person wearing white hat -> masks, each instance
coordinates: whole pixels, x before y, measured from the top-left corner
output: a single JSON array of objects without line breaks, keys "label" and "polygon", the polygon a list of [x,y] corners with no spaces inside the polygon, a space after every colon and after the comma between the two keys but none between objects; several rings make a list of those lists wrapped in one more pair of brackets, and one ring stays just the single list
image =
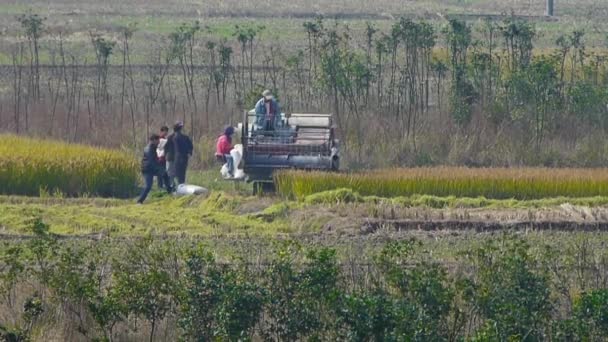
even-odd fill
[{"label": "person wearing white hat", "polygon": [[262,94],[263,97],[257,102],[255,107],[256,119],[256,123],[257,127],[263,130],[267,131],[271,131],[275,129],[278,125],[281,119],[281,109],[279,104],[273,96],[271,91],[267,89]]}]

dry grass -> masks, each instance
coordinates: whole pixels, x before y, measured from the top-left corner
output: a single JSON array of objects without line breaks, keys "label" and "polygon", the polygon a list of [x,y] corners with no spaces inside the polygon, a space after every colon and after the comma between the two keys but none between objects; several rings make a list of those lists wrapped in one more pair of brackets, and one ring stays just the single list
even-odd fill
[{"label": "dry grass", "polygon": [[536,199],[562,196],[567,197],[588,197],[608,195],[608,169],[559,169],[537,168],[482,168],[476,169],[457,167],[440,167],[434,168],[390,169],[361,173],[347,173],[339,174],[307,172],[284,172],[276,175],[275,180],[279,193],[288,197],[301,199],[308,195],[324,191],[342,188],[351,189],[364,196],[394,197],[399,196],[424,195],[468,197],[482,197],[494,199]]}]

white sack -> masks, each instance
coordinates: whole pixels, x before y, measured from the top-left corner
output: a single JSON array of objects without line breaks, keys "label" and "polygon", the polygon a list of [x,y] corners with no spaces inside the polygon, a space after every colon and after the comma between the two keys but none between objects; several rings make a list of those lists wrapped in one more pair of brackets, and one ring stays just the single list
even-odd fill
[{"label": "white sack", "polygon": [[245,177],[244,171],[242,169],[238,169],[241,162],[243,152],[243,148],[242,144],[238,144],[234,146],[234,147],[231,151],[231,155],[233,159],[235,171],[234,169],[234,178],[237,179],[241,179]]},{"label": "white sack", "polygon": [[176,195],[180,196],[193,195],[203,195],[208,193],[208,189],[199,186],[187,184],[181,184],[177,186]]},{"label": "white sack", "polygon": [[[239,164],[241,163],[243,147],[241,144],[236,144],[233,148],[230,153],[233,159],[234,174],[234,179],[241,179],[245,178],[245,175],[243,169],[239,169]],[[221,168],[220,173],[223,178],[229,178],[229,171],[227,163],[224,163]]]}]

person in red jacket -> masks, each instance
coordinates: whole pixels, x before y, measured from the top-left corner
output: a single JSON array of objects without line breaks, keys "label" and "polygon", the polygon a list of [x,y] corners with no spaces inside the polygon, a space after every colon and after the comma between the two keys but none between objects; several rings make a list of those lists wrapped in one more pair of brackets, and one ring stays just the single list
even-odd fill
[{"label": "person in red jacket", "polygon": [[234,177],[234,161],[230,153],[232,149],[232,136],[235,132],[233,127],[229,126],[225,128],[224,133],[218,138],[216,146],[216,151],[215,155],[218,160],[227,164],[228,169],[230,177]]}]

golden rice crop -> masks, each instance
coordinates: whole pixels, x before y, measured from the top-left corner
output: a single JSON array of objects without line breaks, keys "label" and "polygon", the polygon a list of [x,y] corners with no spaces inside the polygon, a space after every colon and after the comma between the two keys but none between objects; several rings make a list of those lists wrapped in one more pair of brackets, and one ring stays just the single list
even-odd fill
[{"label": "golden rice crop", "polygon": [[357,173],[332,173],[293,171],[280,172],[275,175],[275,183],[280,194],[293,198],[302,198],[313,193],[342,188],[347,188],[366,196],[394,197],[399,196],[422,195],[469,197],[484,197],[494,199],[538,199],[562,196],[567,197],[581,197],[608,196],[608,169],[562,169],[540,168],[486,168],[438,167],[436,168],[416,168],[390,169]]},{"label": "golden rice crop", "polygon": [[0,135],[0,193],[5,194],[30,195],[38,195],[42,191],[53,193],[59,192],[68,196],[76,196],[86,194],[100,196],[110,196],[123,197],[131,195],[138,181],[139,173],[138,164],[132,156],[120,151],[54,141],[27,138],[10,135]]}]

